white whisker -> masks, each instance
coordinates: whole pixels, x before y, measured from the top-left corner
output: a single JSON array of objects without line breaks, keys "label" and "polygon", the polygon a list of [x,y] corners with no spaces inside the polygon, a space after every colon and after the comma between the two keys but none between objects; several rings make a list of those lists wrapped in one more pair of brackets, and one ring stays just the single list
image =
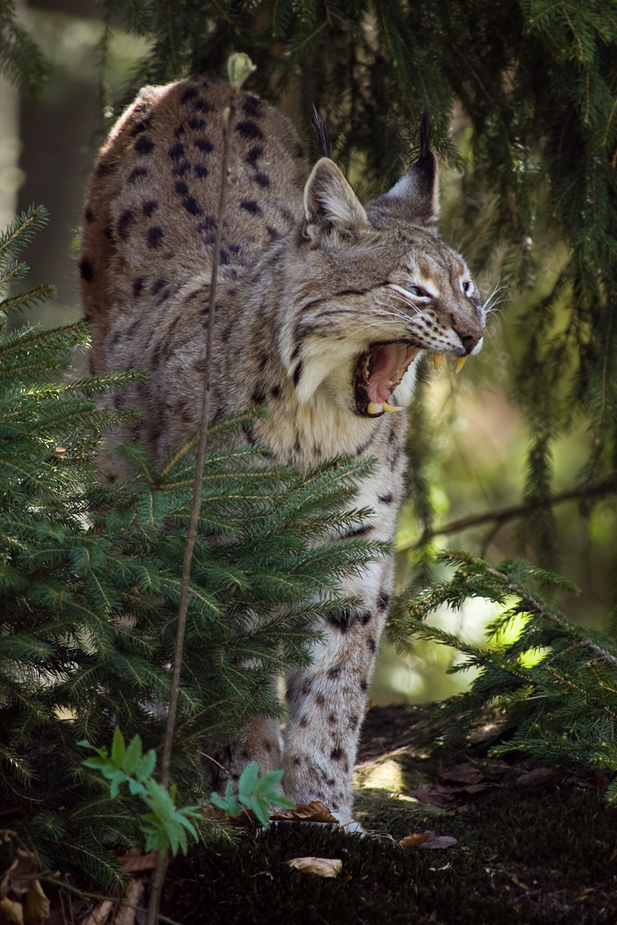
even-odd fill
[{"label": "white whisker", "polygon": [[417,304],[413,303],[396,290],[392,290],[398,295],[399,299],[402,299],[406,307],[410,308],[414,310],[415,314],[425,319],[430,319],[430,315],[426,312],[419,308]]}]

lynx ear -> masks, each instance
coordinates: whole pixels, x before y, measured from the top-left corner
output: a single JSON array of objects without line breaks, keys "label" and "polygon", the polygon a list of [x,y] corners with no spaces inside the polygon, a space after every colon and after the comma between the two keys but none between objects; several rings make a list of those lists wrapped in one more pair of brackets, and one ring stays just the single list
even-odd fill
[{"label": "lynx ear", "polygon": [[306,220],[305,234],[316,246],[324,235],[335,236],[341,239],[350,239],[361,229],[370,227],[366,213],[349,184],[338,167],[329,158],[322,158],[317,162],[305,186],[304,195],[305,216]]},{"label": "lynx ear", "polygon": [[378,227],[387,223],[389,219],[396,218],[430,225],[436,221],[439,210],[438,165],[434,154],[430,148],[430,116],[425,112],[422,117],[420,131],[420,157],[414,165],[395,185],[390,191],[367,204],[367,212],[373,225]]}]

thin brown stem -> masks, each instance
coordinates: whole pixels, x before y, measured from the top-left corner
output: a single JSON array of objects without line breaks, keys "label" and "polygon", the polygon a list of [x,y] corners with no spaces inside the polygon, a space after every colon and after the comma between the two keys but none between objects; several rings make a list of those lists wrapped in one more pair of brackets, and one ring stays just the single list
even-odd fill
[{"label": "thin brown stem", "polygon": [[[219,206],[213,256],[209,303],[204,384],[195,468],[194,491],[184,553],[179,610],[166,725],[163,741],[161,764],[161,783],[168,788],[173,739],[179,695],[180,678],[183,658],[183,647],[190,596],[190,575],[200,513],[204,458],[206,451],[210,403],[212,350],[218,273],[228,181],[228,167],[233,125],[238,93],[233,86],[230,91],[230,103],[228,108],[223,153]],[[159,852],[156,866],[153,873],[146,925],[155,925],[159,919],[160,899],[167,866],[167,856]]]},{"label": "thin brown stem", "polygon": [[[408,540],[397,545],[397,552],[414,549],[436,536],[447,535],[460,532],[467,529],[489,523],[495,524],[497,528],[492,531],[492,535],[504,524],[533,512],[537,506],[536,501],[508,507],[495,509],[476,514],[471,514],[451,521],[432,530],[425,531],[420,539]],[[612,476],[597,484],[570,490],[555,494],[549,501],[550,506],[554,506],[568,501],[590,499],[617,492],[617,477]]]}]

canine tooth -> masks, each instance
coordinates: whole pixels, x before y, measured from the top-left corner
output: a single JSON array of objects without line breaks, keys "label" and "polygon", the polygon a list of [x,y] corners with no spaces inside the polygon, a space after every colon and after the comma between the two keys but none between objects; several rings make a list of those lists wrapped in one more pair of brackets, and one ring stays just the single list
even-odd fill
[{"label": "canine tooth", "polygon": [[369,402],[367,410],[368,414],[373,415],[381,414],[384,409],[384,404],[376,404]]},{"label": "canine tooth", "polygon": [[460,372],[460,371],[463,367],[465,363],[467,358],[466,356],[462,356],[457,360],[456,369],[456,373]]},{"label": "canine tooth", "polygon": [[444,355],[436,353],[434,355],[434,366],[435,370],[439,369],[444,359]]},{"label": "canine tooth", "polygon": [[383,402],[382,408],[383,407],[383,412],[391,413],[396,412],[402,410],[402,406],[392,406],[387,403],[388,402]]}]

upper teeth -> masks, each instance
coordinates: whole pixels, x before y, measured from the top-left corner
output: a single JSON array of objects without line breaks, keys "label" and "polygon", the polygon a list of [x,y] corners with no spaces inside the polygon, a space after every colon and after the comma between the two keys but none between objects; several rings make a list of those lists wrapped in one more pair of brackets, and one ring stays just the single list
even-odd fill
[{"label": "upper teeth", "polygon": [[[442,364],[444,359],[444,355],[435,353],[433,359],[435,369],[438,370]],[[460,372],[464,365],[466,361],[467,357],[463,356],[458,358],[456,366],[456,373]]]}]

